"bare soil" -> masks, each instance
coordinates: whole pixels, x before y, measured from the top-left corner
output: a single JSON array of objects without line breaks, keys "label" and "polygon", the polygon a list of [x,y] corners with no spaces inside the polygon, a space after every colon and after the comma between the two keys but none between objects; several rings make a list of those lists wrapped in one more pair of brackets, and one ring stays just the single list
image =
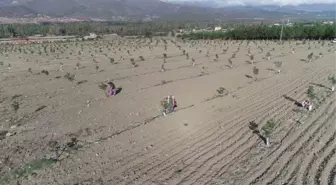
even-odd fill
[{"label": "bare soil", "polygon": [[[18,45],[0,45],[0,184],[45,185],[111,185],[142,184],[157,185],[218,184],[257,184],[335,184],[336,164],[336,100],[327,77],[335,73],[335,47],[327,41],[286,41],[282,43],[270,41],[182,41],[156,38],[154,39],[127,39]],[[271,118],[277,123],[270,138],[271,144],[267,148],[262,138],[249,128],[250,121],[257,123],[259,130]],[[162,117],[160,101],[171,93],[176,97],[178,106],[175,112]],[[313,86],[317,98],[311,113],[295,104],[307,98],[307,88]],[[122,90],[117,96],[106,97],[99,85],[112,80]],[[314,55],[311,62],[306,58],[312,51]],[[275,61],[282,61],[282,66],[276,68]],[[260,71],[257,75],[253,73],[254,66]],[[254,57],[252,64],[248,50]],[[266,55],[268,51],[271,55],[269,61]],[[229,57],[233,63],[230,67]],[[165,52],[168,58],[162,57]]]}]

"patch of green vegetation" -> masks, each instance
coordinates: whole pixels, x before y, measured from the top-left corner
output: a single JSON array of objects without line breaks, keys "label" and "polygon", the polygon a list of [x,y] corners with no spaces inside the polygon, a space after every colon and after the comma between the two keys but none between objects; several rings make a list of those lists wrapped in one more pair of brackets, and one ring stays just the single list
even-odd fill
[{"label": "patch of green vegetation", "polygon": [[74,81],[75,77],[75,74],[66,73],[66,75],[64,75],[64,78],[68,79],[70,81]]},{"label": "patch of green vegetation", "polygon": [[0,185],[6,185],[11,183],[11,182],[20,178],[26,177],[34,173],[35,171],[40,170],[51,165],[55,164],[58,161],[55,159],[48,159],[44,158],[42,159],[38,159],[31,162],[23,166],[23,167],[11,170],[9,173],[1,177],[0,178]]},{"label": "patch of green vegetation", "polygon": [[18,101],[13,101],[11,105],[14,111],[17,112],[19,108],[20,108],[19,103]]},{"label": "patch of green vegetation", "polygon": [[336,76],[329,76],[328,79],[331,84],[334,85],[336,84]]},{"label": "patch of green vegetation", "polygon": [[309,86],[308,90],[307,91],[308,98],[311,98],[309,99],[314,100],[316,98],[316,94],[313,86]]},{"label": "patch of green vegetation", "polygon": [[276,122],[272,119],[270,120],[268,120],[264,126],[263,125],[262,129],[264,133],[265,137],[269,137],[271,135],[275,128],[276,124]]}]

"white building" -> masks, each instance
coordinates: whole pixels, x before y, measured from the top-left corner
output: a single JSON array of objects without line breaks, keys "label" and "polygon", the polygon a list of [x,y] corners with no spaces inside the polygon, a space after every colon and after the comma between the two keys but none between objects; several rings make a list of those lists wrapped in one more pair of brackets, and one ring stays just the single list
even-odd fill
[{"label": "white building", "polygon": [[215,27],[214,31],[215,29],[215,31],[219,31],[223,28],[221,27]]},{"label": "white building", "polygon": [[84,36],[85,41],[86,40],[91,39],[96,39],[97,37],[98,36],[94,33],[90,33],[89,36]]},{"label": "white building", "polygon": [[330,24],[330,25],[335,23],[333,22],[335,21],[324,21],[323,24]]}]

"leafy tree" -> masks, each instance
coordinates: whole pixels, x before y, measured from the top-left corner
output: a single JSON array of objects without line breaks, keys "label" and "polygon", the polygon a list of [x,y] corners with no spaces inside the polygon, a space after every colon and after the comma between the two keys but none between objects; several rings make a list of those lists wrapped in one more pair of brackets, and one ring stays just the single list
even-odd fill
[{"label": "leafy tree", "polygon": [[328,80],[332,85],[331,90],[334,91],[335,90],[336,80],[336,76],[330,76],[329,75]]},{"label": "leafy tree", "polygon": [[316,97],[315,91],[313,86],[309,86],[308,90],[307,91],[308,98],[311,100],[315,99]]},{"label": "leafy tree", "polygon": [[307,57],[308,61],[311,62],[312,61],[313,53],[312,51]]},{"label": "leafy tree", "polygon": [[276,122],[272,119],[270,120],[268,120],[264,126],[262,128],[263,134],[266,141],[266,144],[268,148],[270,144],[270,137],[274,130],[276,125]]},{"label": "leafy tree", "polygon": [[256,67],[253,68],[253,73],[255,76],[255,80],[257,80],[257,76],[259,73],[259,69]]},{"label": "leafy tree", "polygon": [[278,73],[282,72],[281,71],[282,62],[280,61],[275,61],[274,63],[275,65],[278,69]]}]

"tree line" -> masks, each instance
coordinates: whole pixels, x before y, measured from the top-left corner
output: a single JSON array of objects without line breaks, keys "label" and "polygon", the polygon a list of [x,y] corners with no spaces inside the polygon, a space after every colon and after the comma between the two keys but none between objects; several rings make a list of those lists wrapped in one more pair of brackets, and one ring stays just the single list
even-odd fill
[{"label": "tree line", "polygon": [[[173,30],[182,29],[190,30],[196,28],[206,28],[213,27],[216,25],[210,22],[182,21],[172,21],[134,22],[124,22],[120,21],[110,22],[96,22],[88,21],[86,22],[64,23],[48,23],[48,22],[36,24],[0,24],[0,38],[16,37],[21,36],[44,35],[73,35],[82,36],[87,35],[92,32],[99,34],[108,34],[115,33],[122,36],[145,36],[149,37],[154,36],[165,36]],[[181,38],[190,39],[280,39],[281,26],[277,26],[265,24],[258,24],[248,25],[244,24],[242,25],[231,25],[226,27],[230,27],[227,31],[211,32],[193,32],[188,34],[184,34]],[[292,26],[284,26],[282,39],[331,39],[335,38],[335,24],[322,24],[318,23],[310,24],[297,23]]]},{"label": "tree line", "polygon": [[0,38],[14,37],[21,36],[44,35],[42,36],[51,35],[76,35],[80,36],[87,35],[92,32],[99,34],[107,34],[116,33],[120,35],[150,35],[157,32],[168,32],[169,28],[162,25],[158,25],[152,26],[149,24],[140,23],[132,22],[134,23],[110,22],[86,22],[64,23],[49,23],[45,23],[35,24],[0,24]]},{"label": "tree line", "polygon": [[47,35],[75,35],[82,36],[87,35],[92,32],[99,34],[108,34],[115,33],[122,36],[124,35],[135,36],[141,35],[150,36],[166,36],[170,31],[178,29],[191,29],[196,27],[201,28],[208,27],[212,24],[208,22],[184,21],[152,21],[146,22],[142,21],[136,22],[126,22],[122,21],[106,22],[102,22],[86,21],[84,22],[60,23],[52,23],[46,22],[42,23],[12,24],[0,24],[0,38],[16,37],[20,36]]},{"label": "tree line", "polygon": [[[239,25],[226,31],[197,32],[193,32],[188,34],[184,34],[181,38],[194,40],[197,39],[249,39],[247,40],[254,39],[264,40],[273,39],[280,39],[280,35],[282,27],[283,26],[260,24],[256,25]],[[289,39],[334,39],[335,37],[336,29],[335,24],[322,24],[318,23],[312,24],[298,24],[300,23],[289,26],[284,26],[283,29],[282,39],[286,40]]]}]

